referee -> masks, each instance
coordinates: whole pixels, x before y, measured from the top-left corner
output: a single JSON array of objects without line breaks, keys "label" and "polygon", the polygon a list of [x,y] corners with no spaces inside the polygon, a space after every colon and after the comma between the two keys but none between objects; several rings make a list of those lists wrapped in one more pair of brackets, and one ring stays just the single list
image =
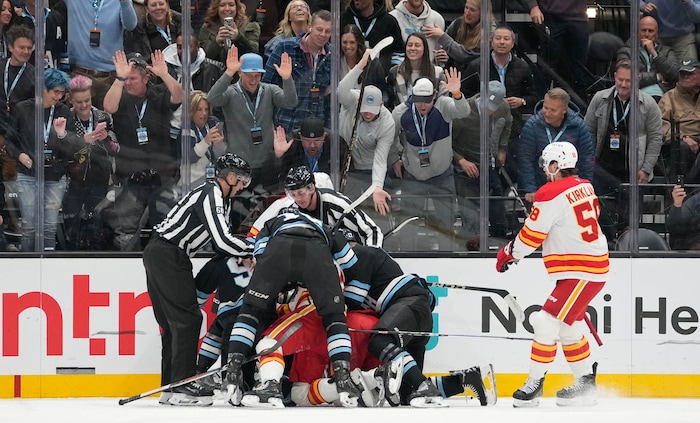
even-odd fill
[{"label": "referee", "polygon": [[[162,350],[161,383],[165,385],[194,375],[196,370],[197,350],[202,317],[197,299],[190,257],[211,240],[214,251],[227,256],[252,257],[252,246],[244,241],[231,235],[227,224],[230,211],[230,199],[250,184],[251,170],[246,161],[232,153],[227,153],[218,159],[215,169],[215,181],[198,186],[182,199],[155,228],[155,234],[144,249],[143,258],[147,279],[147,286],[156,320],[162,329]],[[175,388],[161,396],[160,402],[176,405],[211,405],[213,392],[204,388],[195,381]]]}]

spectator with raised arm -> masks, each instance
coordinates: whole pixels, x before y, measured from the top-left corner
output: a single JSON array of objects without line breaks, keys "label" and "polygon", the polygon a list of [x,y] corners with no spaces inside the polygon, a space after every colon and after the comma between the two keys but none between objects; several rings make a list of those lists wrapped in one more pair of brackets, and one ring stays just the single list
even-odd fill
[{"label": "spectator with raised arm", "polygon": [[[447,82],[440,82],[453,96],[438,96],[437,89],[429,78],[418,79],[413,86],[411,97],[404,103],[397,106],[392,113],[403,149],[402,158],[403,169],[401,187],[402,210],[407,210],[409,214],[424,217],[427,225],[433,227],[437,232],[452,231],[453,223],[453,207],[455,192],[454,171],[452,166],[453,156],[453,141],[452,136],[453,120],[469,116],[471,108],[460,90],[461,73],[453,67],[446,72]],[[434,204],[434,212],[425,207],[427,199],[431,199]],[[421,249],[434,249],[434,246],[418,245]]]},{"label": "spectator with raised arm", "polygon": [[673,188],[671,195],[673,200],[673,204],[669,211],[666,224],[670,237],[670,243],[673,250],[700,250],[700,193],[697,192],[689,197],[685,187],[681,185],[676,184]]},{"label": "spectator with raised arm", "polygon": [[[347,182],[343,191],[347,197],[356,198],[370,186],[376,187],[372,197],[375,211],[385,216],[390,210],[389,203],[391,197],[384,189],[384,185],[388,164],[398,164],[400,158],[396,149],[389,159],[395,136],[395,124],[390,112],[383,104],[381,91],[376,86],[367,85],[362,88],[362,99],[359,89],[353,89],[353,84],[367,66],[371,50],[367,50],[359,62],[340,82],[337,89],[338,99],[341,105],[339,133],[351,150],[351,157],[346,155],[345,160],[351,159],[349,173],[345,175]],[[357,108],[360,101],[359,116],[356,116]],[[353,130],[356,136],[352,139]]]},{"label": "spectator with raised arm", "polygon": [[[170,122],[173,112],[182,103],[182,87],[169,73],[162,52],[156,50],[151,56],[152,65],[148,65],[141,54],[133,53],[128,56],[122,51],[115,52],[114,60],[117,76],[104,101],[105,111],[112,114],[116,123],[115,131],[121,147],[116,163],[115,179],[124,189],[115,202],[115,210],[119,219],[119,224],[116,230],[115,242],[122,251],[138,250],[138,236],[143,226],[142,217],[147,207],[151,225],[160,222],[176,201],[172,189],[177,179],[180,164],[176,156],[177,150],[170,140]],[[149,83],[155,75],[164,82],[154,85]]]},{"label": "spectator with raised arm", "polygon": [[[225,72],[210,90],[209,100],[214,107],[222,107],[228,140],[228,151],[235,152],[250,164],[252,181],[249,187],[240,193],[236,201],[243,205],[243,209],[252,210],[263,196],[278,192],[278,173],[274,156],[274,110],[278,108],[293,108],[297,103],[297,95],[292,77],[292,61],[286,53],[281,54],[279,65],[275,65],[272,70],[281,80],[282,86],[260,82],[266,71],[263,67],[261,56],[255,53],[246,53],[239,58],[237,49],[234,45],[228,52]],[[241,215],[236,207],[233,224],[235,228],[245,216]],[[239,79],[235,84],[231,84],[232,78],[237,75]]]},{"label": "spectator with raised arm", "polygon": [[276,119],[280,126],[288,133],[300,127],[302,121],[307,117],[314,116],[321,118],[325,126],[329,125],[330,120],[329,111],[329,104],[331,65],[331,46],[329,42],[331,35],[331,14],[324,9],[313,14],[312,23],[307,33],[291,38],[283,40],[275,49],[265,66],[265,72],[261,81],[283,87],[282,77],[274,69],[281,64],[283,55],[288,55],[291,60],[292,68],[291,77],[294,81],[298,102],[295,107],[283,106],[277,112]]}]

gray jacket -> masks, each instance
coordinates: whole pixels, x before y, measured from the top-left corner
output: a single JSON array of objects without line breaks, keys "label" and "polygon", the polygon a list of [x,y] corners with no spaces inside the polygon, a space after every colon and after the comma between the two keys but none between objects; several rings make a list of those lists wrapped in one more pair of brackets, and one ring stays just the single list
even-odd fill
[{"label": "gray jacket", "polygon": [[[275,108],[294,108],[298,102],[293,78],[283,81],[283,88],[271,84],[261,83],[258,89],[260,97],[258,106],[255,110],[255,101],[249,101],[248,96],[238,83],[231,85],[232,78],[224,73],[209,91],[208,99],[212,107],[221,107],[224,115],[224,120],[227,133],[228,151],[240,155],[250,164],[251,168],[262,168],[268,160],[274,156],[274,125],[273,116]],[[253,144],[251,130],[255,127],[260,127],[262,131],[262,143],[258,145]],[[255,111],[255,120],[250,111]]]},{"label": "gray jacket", "polygon": [[[638,134],[638,168],[650,174],[650,181],[653,177],[653,169],[658,159],[663,141],[661,115],[660,109],[652,97],[643,92],[639,92]],[[611,87],[597,92],[589,104],[584,120],[591,134],[596,159],[600,157],[607,133],[607,129],[614,97],[615,88]]]}]

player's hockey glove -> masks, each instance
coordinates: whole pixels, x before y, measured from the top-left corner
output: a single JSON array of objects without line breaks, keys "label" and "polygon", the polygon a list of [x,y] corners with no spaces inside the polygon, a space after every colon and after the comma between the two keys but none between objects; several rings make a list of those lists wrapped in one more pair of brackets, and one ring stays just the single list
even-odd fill
[{"label": "player's hockey glove", "polygon": [[501,273],[505,272],[511,264],[517,264],[518,260],[514,258],[512,254],[511,255],[513,241],[511,241],[498,251],[497,257],[496,270]]},{"label": "player's hockey glove", "polygon": [[361,388],[356,385],[351,378],[350,369],[350,363],[347,361],[341,360],[337,360],[332,363],[333,372],[334,373],[330,381],[335,383],[337,391],[340,397],[340,402],[343,407],[350,407],[365,406],[361,399]]}]

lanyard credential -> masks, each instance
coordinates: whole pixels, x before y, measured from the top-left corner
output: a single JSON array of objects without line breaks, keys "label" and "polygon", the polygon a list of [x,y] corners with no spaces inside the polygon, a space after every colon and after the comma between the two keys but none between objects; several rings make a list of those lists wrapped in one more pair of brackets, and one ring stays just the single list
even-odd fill
[{"label": "lanyard credential", "polygon": [[557,134],[553,140],[552,137],[551,132],[549,128],[549,126],[545,127],[548,140],[550,144],[559,140],[559,139],[567,128],[567,124],[564,124]]},{"label": "lanyard credential", "polygon": [[4,75],[4,88],[6,96],[6,101],[7,111],[9,111],[10,97],[27,66],[27,63],[25,62],[20,69],[14,79],[11,86],[8,87],[9,79],[9,73],[10,59],[8,58],[6,63]]},{"label": "lanyard credential", "polygon": [[[629,112],[630,108],[630,102],[628,101],[626,106],[625,107],[624,112],[622,117],[618,120],[617,115],[617,105],[613,103],[613,116],[614,130],[617,131],[619,124],[624,120],[625,120]],[[617,95],[617,90],[615,90],[614,94],[614,98],[619,98]],[[621,104],[623,104],[622,100],[620,99]]]},{"label": "lanyard credential", "polygon": [[412,115],[417,133],[421,141],[421,146],[425,146],[426,142],[425,127],[427,116],[421,116],[421,120],[420,124],[417,117],[418,113],[414,103],[412,106]]}]

